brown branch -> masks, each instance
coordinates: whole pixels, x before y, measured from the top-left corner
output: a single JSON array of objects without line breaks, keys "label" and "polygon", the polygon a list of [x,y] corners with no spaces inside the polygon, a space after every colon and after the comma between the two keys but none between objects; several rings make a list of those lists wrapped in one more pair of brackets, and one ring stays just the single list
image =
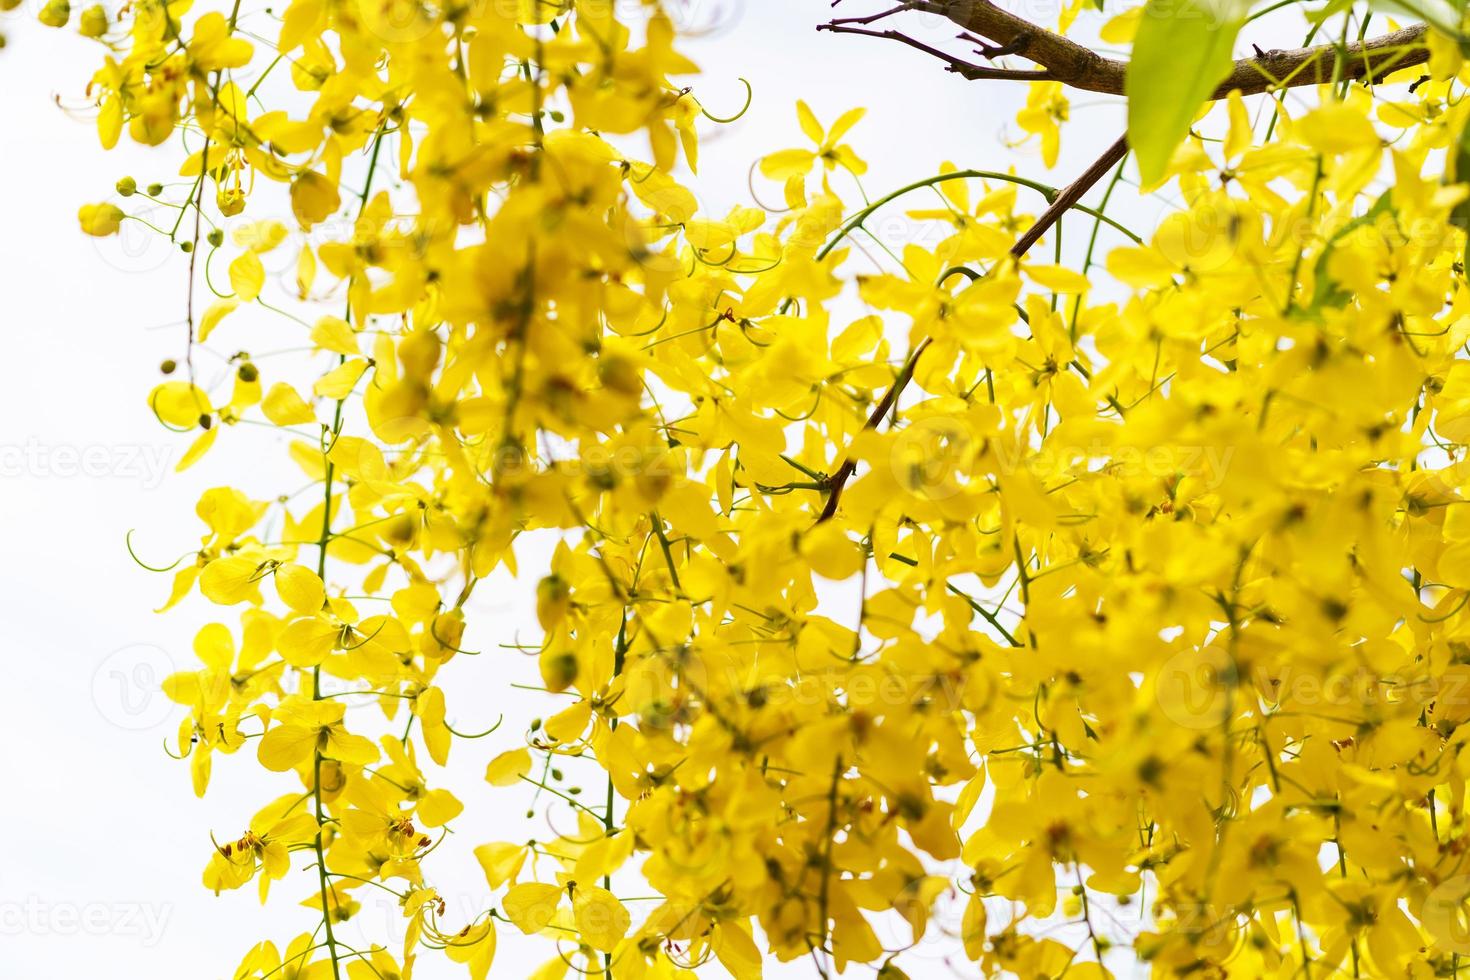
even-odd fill
[{"label": "brown branch", "polygon": [[871,15],[852,17],[838,18],[832,21],[832,25],[868,25],[895,15],[913,9],[909,3],[901,3],[897,6]]},{"label": "brown branch", "polygon": [[[1074,181],[1059,191],[1045,210],[1010,249],[1010,255],[1017,259],[1025,255],[1049,228],[1113,167],[1119,163],[1127,153],[1126,137],[1121,137]],[[933,337],[925,337],[908,356],[893,383],[870,414],[865,424],[865,430],[876,429],[894,405],[912,379],[919,359],[932,343]],[[855,471],[857,462],[849,455],[829,479],[827,500],[817,520],[818,525],[832,518],[836,513],[844,487]]]},{"label": "brown branch", "polygon": [[969,80],[1045,81],[1054,79],[1050,72],[1035,70],[1017,70],[974,65],[895,30],[875,30],[848,25],[840,21],[835,21],[817,26],[817,30],[895,40],[921,51],[945,62],[947,69]]},{"label": "brown branch", "polygon": [[[1427,62],[1426,26],[1421,24],[1341,47],[1327,44],[1307,48],[1270,50],[1236,61],[1229,75],[1212,94],[1211,99],[1222,99],[1233,89],[1247,95],[1285,88],[1346,80],[1378,81],[1392,72]],[[1043,77],[1077,89],[1113,95],[1123,95],[1128,62],[1107,58],[1066,37],[1040,27],[986,0],[911,0],[910,10],[943,16],[971,34],[990,39],[997,47],[980,49],[984,55],[995,51],[1019,55],[1041,66]],[[875,32],[871,35],[896,39],[941,58],[950,70],[963,74],[977,68],[894,31]],[[997,77],[1005,69],[979,69],[981,78]],[[1029,78],[1031,73],[1013,72]]]},{"label": "brown branch", "polygon": [[[865,425],[865,430],[876,429],[912,378],[918,359],[931,344],[932,338],[927,336],[910,353],[894,382],[871,413]],[[829,480],[828,496],[823,509],[818,518],[817,523],[825,522],[835,515],[845,483],[855,471],[857,462],[849,455]]]},{"label": "brown branch", "polygon": [[1011,249],[1011,254],[1018,258],[1026,253],[1037,240],[1100,179],[1124,158],[1128,150],[1126,137],[1120,137],[1095,162],[1074,181],[1060,191],[1044,213],[1032,224]]}]

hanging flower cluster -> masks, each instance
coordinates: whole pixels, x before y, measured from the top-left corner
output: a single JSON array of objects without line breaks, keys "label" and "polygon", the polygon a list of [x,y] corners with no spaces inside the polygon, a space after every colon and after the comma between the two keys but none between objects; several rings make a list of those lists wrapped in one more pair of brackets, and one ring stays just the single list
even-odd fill
[{"label": "hanging flower cluster", "polygon": [[[178,142],[182,193],[120,181],[118,201],[80,209],[85,233],[115,233],[136,197],[168,204],[190,269],[187,333],[147,402],[162,424],[193,435],[181,469],[213,451],[252,466],[247,426],[275,427],[309,487],[265,501],[223,486],[200,497],[201,543],[175,571],[169,606],[197,591],[220,607],[194,643],[201,666],[165,683],[184,716],[176,741],[203,796],[219,755],[252,758],[279,780],[280,794],[227,828],[195,828],[205,888],[305,896],[314,926],[249,948],[234,978],[408,978],[419,958],[442,955],[485,978],[506,928],[548,937],[545,979],[577,970],[627,980],[678,976],[715,960],[737,978],[760,976],[763,961],[808,958],[824,977],[858,963],[901,978],[908,950],[939,930],[986,975],[1101,977],[1138,960],[1163,976],[1448,976],[1470,945],[1453,924],[1470,884],[1465,811],[1470,732],[1470,369],[1464,185],[1442,179],[1470,111],[1458,46],[1431,32],[1432,62],[1378,89],[1332,81],[1301,102],[1232,93],[1174,154],[1167,176],[1179,202],[1145,238],[1029,177],[953,167],[857,208],[838,194],[864,173],[847,113],[828,127],[800,105],[808,146],[771,153],[759,170],[784,188],[783,208],[700,215],[689,185],[705,120],[668,13],[655,2],[496,0],[472,5],[292,0],[274,15],[140,0],[114,20],[85,11],[81,31],[108,47],[91,85],[101,144]],[[465,742],[448,720],[470,706],[439,671],[464,651],[465,607],[477,584],[501,567],[536,580],[540,676],[555,708],[530,731]],[[477,848],[495,904],[454,921],[435,887],[435,848],[448,830],[475,836],[476,816],[434,774],[452,751],[480,756],[499,793],[558,792],[579,826],[556,839]],[[275,309],[263,262],[298,231],[314,233],[295,258],[294,299],[342,305],[294,329],[309,382],[241,351],[219,385],[194,372],[196,346],[254,347],[237,309]],[[853,254],[870,217],[925,195],[910,217],[945,229],[868,275]],[[407,920],[406,943],[351,949],[337,936],[365,888],[393,892]],[[1044,79],[1018,120],[1055,161],[1068,100]],[[559,793],[540,773],[575,764],[606,774],[606,801]],[[535,535],[558,541],[548,568],[521,564],[516,549]],[[252,203],[279,192],[293,223],[252,215]],[[1084,261],[1063,261],[1062,228],[1088,244]],[[372,697],[376,710],[346,714],[341,690]],[[880,916],[899,918],[905,942],[879,939]],[[942,923],[935,904],[957,898],[963,915]],[[65,0],[52,0],[42,21],[66,24]],[[653,893],[635,917],[621,899]]]}]

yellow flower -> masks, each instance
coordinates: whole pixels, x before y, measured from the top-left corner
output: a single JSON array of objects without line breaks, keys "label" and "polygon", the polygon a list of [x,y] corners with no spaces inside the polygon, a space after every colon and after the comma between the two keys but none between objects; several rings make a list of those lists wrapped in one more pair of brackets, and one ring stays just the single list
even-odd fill
[{"label": "yellow flower", "polygon": [[363,766],[378,759],[378,750],[369,739],[348,732],[343,723],[346,705],[338,701],[311,701],[296,697],[286,701],[271,715],[273,724],[260,740],[257,755],[262,765],[271,771],[283,772],[297,767],[312,760],[314,753],[347,766]]},{"label": "yellow flower", "polygon": [[851,109],[839,116],[830,129],[825,131],[810,108],[803,100],[796,103],[798,119],[802,131],[815,146],[814,150],[798,148],[778,151],[762,158],[760,165],[761,172],[770,179],[781,180],[808,174],[814,163],[821,161],[824,172],[839,166],[858,176],[866,172],[867,164],[847,145],[839,142],[867,112],[861,108]]},{"label": "yellow flower", "polygon": [[1060,124],[1069,120],[1069,103],[1060,82],[1043,81],[1029,83],[1026,106],[1017,113],[1017,124],[1031,136],[1040,136],[1043,162],[1049,168],[1056,164],[1060,146]]},{"label": "yellow flower", "polygon": [[283,879],[290,870],[290,848],[316,838],[319,826],[311,813],[304,810],[300,796],[288,794],[259,811],[251,820],[248,828],[239,839],[217,845],[204,874],[204,885],[217,894],[223,890],[238,888],[259,874],[258,890],[262,903],[266,899],[271,881]]}]

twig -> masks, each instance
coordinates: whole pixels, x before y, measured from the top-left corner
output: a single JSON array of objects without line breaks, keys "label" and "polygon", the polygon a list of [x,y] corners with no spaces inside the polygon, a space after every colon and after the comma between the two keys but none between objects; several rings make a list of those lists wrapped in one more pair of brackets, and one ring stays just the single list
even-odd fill
[{"label": "twig", "polygon": [[835,21],[819,25],[816,30],[842,34],[854,34],[898,41],[946,62],[947,69],[970,80],[1051,81],[1053,77],[1049,71],[1004,69],[975,65],[953,56],[898,31],[889,30],[879,31],[859,27],[847,26],[842,21]]},{"label": "twig", "polygon": [[1011,254],[1017,257],[1023,256],[1037,240],[1101,178],[1124,158],[1128,151],[1126,137],[1120,137],[1076,180],[1061,190],[1053,202],[1012,247]]},{"label": "twig", "polygon": [[[1057,193],[1048,207],[1010,249],[1010,256],[1019,259],[1099,180],[1127,154],[1126,137],[1120,137],[1108,150],[1075,180]],[[927,336],[909,354],[894,382],[870,414],[865,424],[865,429],[876,429],[912,379],[918,360],[930,346],[933,338]],[[836,513],[845,484],[855,472],[857,462],[849,455],[832,475],[828,483],[828,498],[817,520],[819,524],[831,519]]]},{"label": "twig", "polygon": [[[909,355],[895,380],[868,418],[864,429],[876,429],[911,379],[919,358],[932,342],[932,338],[926,337]],[[849,455],[830,479],[828,497],[817,523],[825,522],[835,515],[845,483],[856,469],[856,461]]]},{"label": "twig", "polygon": [[837,18],[831,22],[833,26],[850,24],[861,25],[867,25],[887,18],[902,12],[912,9],[912,4],[905,1],[890,9],[874,14],[858,17]]},{"label": "twig", "polygon": [[[979,68],[895,31],[866,31],[829,24],[818,28],[896,40],[939,58],[954,72],[979,79],[1054,80],[1077,89],[1115,95],[1123,95],[1127,66],[1125,61],[1107,58],[1064,36],[1038,26],[986,0],[910,0],[909,10],[945,17],[973,36],[961,38],[981,44],[980,53],[988,57],[1015,53],[1041,66],[1038,72]],[[1236,60],[1229,75],[1210,96],[1220,100],[1235,89],[1246,95],[1286,88],[1347,80],[1378,81],[1392,72],[1427,62],[1426,25],[1418,24],[1378,37],[1344,45],[1328,44],[1308,48],[1257,50],[1254,57]],[[995,42],[995,48],[984,44],[980,37]]]}]

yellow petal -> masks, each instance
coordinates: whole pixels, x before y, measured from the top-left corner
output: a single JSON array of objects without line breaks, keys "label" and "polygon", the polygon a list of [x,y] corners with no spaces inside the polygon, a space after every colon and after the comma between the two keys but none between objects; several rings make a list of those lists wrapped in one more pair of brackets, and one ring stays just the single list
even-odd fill
[{"label": "yellow petal", "polygon": [[579,739],[590,720],[591,710],[590,702],[583,700],[565,709],[548,719],[545,725],[545,731],[550,737],[559,742],[570,742]]},{"label": "yellow petal", "polygon": [[239,307],[239,300],[235,298],[229,298],[216,301],[207,308],[201,318],[199,326],[197,339],[201,343],[205,342],[216,327],[224,317]]},{"label": "yellow petal", "polygon": [[310,335],[312,342],[323,349],[351,357],[356,357],[361,353],[355,332],[345,320],[334,316],[324,316],[312,327]]},{"label": "yellow petal", "polygon": [[270,422],[279,426],[310,423],[316,421],[316,417],[310,405],[304,401],[292,386],[283,382],[278,382],[271,387],[261,404],[262,411]]},{"label": "yellow petal", "polygon": [[284,224],[275,220],[264,220],[257,222],[250,222],[235,228],[232,234],[232,239],[237,246],[256,253],[266,253],[283,242],[289,231]]},{"label": "yellow petal", "polygon": [[564,890],[560,885],[531,882],[510,887],[502,901],[502,906],[507,917],[526,934],[533,934],[544,928],[554,915]]},{"label": "yellow petal", "polygon": [[626,934],[631,922],[631,917],[623,905],[612,893],[601,887],[579,883],[574,892],[573,909],[577,927],[584,941],[596,949],[610,953]]},{"label": "yellow petal", "polygon": [[334,400],[344,400],[351,392],[360,378],[367,368],[367,360],[360,358],[356,358],[343,363],[317,380],[314,386],[314,394]]},{"label": "yellow petal", "polygon": [[1067,294],[1080,294],[1085,292],[1091,287],[1088,279],[1080,273],[1059,265],[1031,265],[1026,267],[1025,272],[1038,284],[1055,292]]},{"label": "yellow petal", "polygon": [[823,130],[815,115],[805,101],[799,99],[796,104],[799,124],[804,134],[814,143],[820,144],[823,139]]},{"label": "yellow petal", "polygon": [[261,738],[257,754],[258,760],[266,769],[276,772],[285,772],[305,761],[312,756],[317,736],[317,730],[298,725],[285,724],[270,730]]},{"label": "yellow petal", "polygon": [[260,563],[257,559],[238,556],[230,556],[214,560],[204,568],[199,578],[200,590],[211,601],[224,605],[232,605],[242,601],[259,602],[258,579]]},{"label": "yellow petal", "polygon": [[460,814],[464,808],[462,803],[447,789],[436,789],[428,792],[419,799],[415,812],[421,823],[430,828],[441,827]]},{"label": "yellow petal", "polygon": [[195,427],[203,416],[207,416],[211,410],[209,401],[202,389],[187,381],[172,381],[162,383],[153,389],[149,397],[150,406],[161,421],[170,426],[186,430]]},{"label": "yellow petal", "polygon": [[294,611],[307,616],[320,612],[325,602],[326,596],[324,584],[315,572],[297,563],[285,563],[277,567],[275,574],[275,585],[280,598]]},{"label": "yellow petal", "polygon": [[496,786],[508,786],[516,783],[531,770],[532,761],[529,749],[521,748],[502,753],[490,762],[486,771],[485,780]]},{"label": "yellow petal", "polygon": [[317,263],[313,250],[308,246],[303,246],[298,256],[296,275],[296,280],[298,291],[298,299],[307,299],[317,271]]},{"label": "yellow petal", "polygon": [[504,842],[493,842],[476,847],[474,852],[484,871],[491,889],[497,889],[507,882],[514,879],[524,865],[528,854],[527,848],[523,845]]},{"label": "yellow petal", "polygon": [[813,152],[800,149],[790,149],[775,152],[764,157],[760,163],[760,171],[767,177],[774,180],[785,180],[792,177],[806,175],[816,158]]},{"label": "yellow petal", "polygon": [[315,615],[291,621],[281,632],[276,641],[276,645],[283,658],[293,666],[304,669],[317,666],[323,662],[336,647],[340,636],[340,630],[328,621]]},{"label": "yellow petal", "polygon": [[314,225],[323,221],[336,211],[341,202],[339,192],[335,183],[324,176],[313,171],[306,171],[291,184],[290,195],[292,210],[303,229],[309,229]]},{"label": "yellow petal", "polygon": [[244,302],[250,302],[256,299],[264,285],[265,277],[264,267],[258,255],[252,251],[246,251],[231,262],[228,272],[231,285],[240,300]]},{"label": "yellow petal", "polygon": [[220,428],[216,426],[203,432],[191,445],[175,466],[175,472],[182,472],[190,467],[201,458],[210,448],[218,435]]}]

